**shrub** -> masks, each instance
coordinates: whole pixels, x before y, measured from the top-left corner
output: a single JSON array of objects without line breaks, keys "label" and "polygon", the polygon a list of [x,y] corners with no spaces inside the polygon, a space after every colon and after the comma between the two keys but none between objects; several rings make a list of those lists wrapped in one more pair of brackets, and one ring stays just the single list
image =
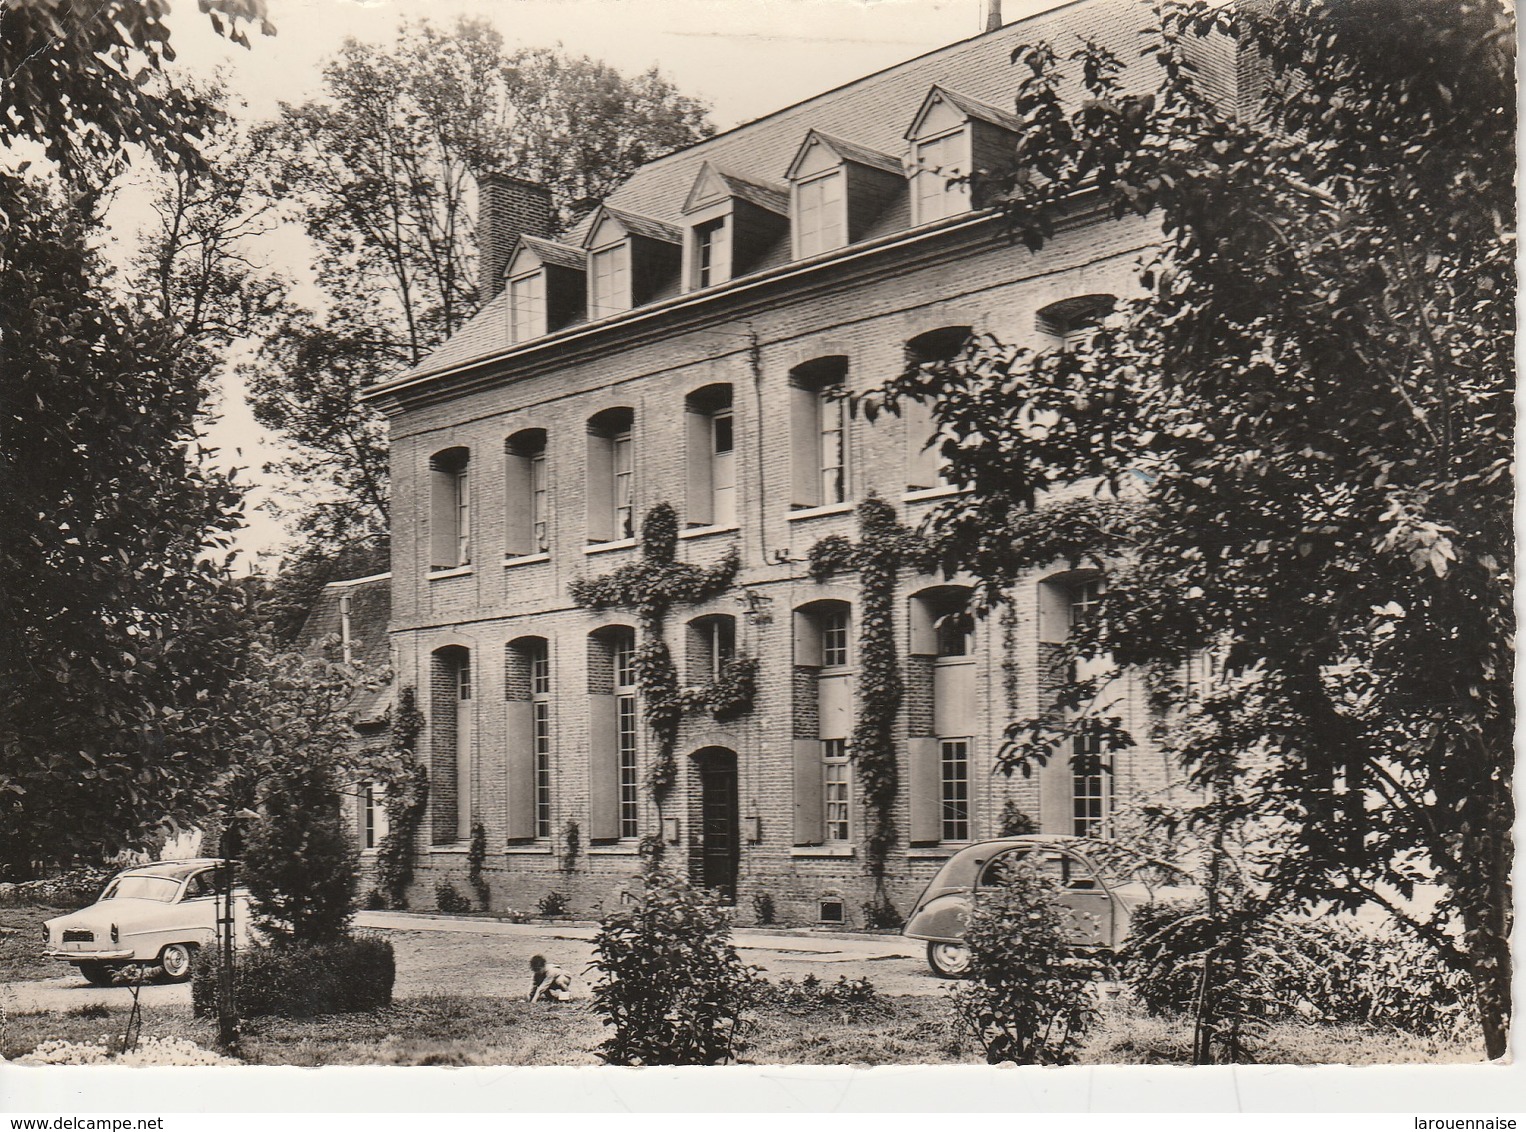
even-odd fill
[{"label": "shrub", "polygon": [[760,925],[770,925],[775,923],[776,913],[774,901],[771,895],[765,891],[754,892],[752,899],[752,906],[756,923]]},{"label": "shrub", "polygon": [[81,867],[49,877],[0,886],[1,904],[20,905],[40,904],[56,907],[85,907],[95,902],[107,883],[118,870],[104,867]]},{"label": "shrub", "polygon": [[998,836],[1003,837],[1023,836],[1039,832],[1035,820],[1012,799],[1008,798],[1004,801],[1000,814]]},{"label": "shrub", "polygon": [[482,910],[488,911],[490,906],[490,887],[482,872],[487,856],[487,837],[484,825],[480,822],[474,822],[471,829],[471,839],[468,853],[469,881],[476,894]]},{"label": "shrub", "polygon": [[952,996],[956,1015],[981,1045],[989,1063],[1066,1064],[1074,1062],[1082,1039],[1098,1014],[1095,983],[1101,972],[1101,962],[1066,945],[1075,934],[1072,912],[1059,903],[1057,885],[1026,864],[1008,869],[1000,887],[982,890],[969,919],[966,938],[970,951],[970,981],[955,989]]},{"label": "shrub", "polygon": [[436,905],[438,911],[449,914],[457,914],[468,913],[473,910],[470,900],[459,892],[450,881],[438,881],[435,887]]},{"label": "shrub", "polygon": [[749,1024],[743,1013],[757,1001],[761,988],[756,970],[742,962],[730,941],[730,922],[723,911],[682,877],[654,869],[646,874],[644,891],[635,904],[617,909],[605,918],[595,939],[595,968],[602,973],[593,991],[594,1009],[615,1032],[598,1047],[603,1060],[615,1065],[702,1065],[722,1063],[735,1057],[737,1043]]},{"label": "shrub", "polygon": [[1368,929],[1343,921],[1326,921],[1308,925],[1307,935],[1311,943],[1311,977],[1303,989],[1313,1009],[1326,1021],[1361,1023],[1387,1027],[1427,1037],[1460,1038],[1477,1033],[1478,1021],[1475,992],[1470,976],[1447,967],[1434,950],[1412,934],[1394,928]]},{"label": "shrub", "polygon": [[385,895],[379,890],[374,888],[367,891],[361,902],[362,908],[366,910],[383,910],[387,908],[387,901]]},{"label": "shrub", "polygon": [[812,973],[797,981],[787,976],[768,986],[765,996],[769,1002],[796,1013],[810,1012],[833,1006],[870,1004],[878,1001],[878,995],[871,980],[866,977],[851,979],[840,975],[834,983],[825,983]]},{"label": "shrub", "polygon": [[904,918],[883,892],[877,892],[873,898],[862,906],[866,926],[873,930],[899,931],[904,924]]},{"label": "shrub", "polygon": [[[294,943],[278,947],[259,947],[237,952],[234,968],[234,994],[237,1012],[244,1017],[271,1015],[290,1017],[369,1011],[390,1005],[395,977],[395,961],[391,942],[373,936],[359,936],[338,941],[315,944]],[[198,951],[192,973],[192,1002],[196,1015],[216,1015],[218,958],[214,948]]]},{"label": "shrub", "polygon": [[568,901],[564,894],[558,891],[552,890],[543,895],[537,902],[537,911],[540,916],[548,918],[566,915],[568,910]]}]

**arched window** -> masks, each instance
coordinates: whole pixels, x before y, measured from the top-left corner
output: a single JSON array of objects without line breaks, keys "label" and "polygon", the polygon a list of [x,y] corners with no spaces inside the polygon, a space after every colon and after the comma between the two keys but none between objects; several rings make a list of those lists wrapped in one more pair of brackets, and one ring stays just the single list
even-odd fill
[{"label": "arched window", "polygon": [[[1077,628],[1095,616],[1102,599],[1105,581],[1097,570],[1076,570],[1052,576],[1039,583],[1040,666],[1042,683],[1053,691],[1070,679],[1097,679],[1113,668],[1109,657],[1079,659],[1070,665],[1067,645]],[[1111,769],[1097,732],[1083,728],[1071,737],[1070,758],[1050,772],[1049,802],[1044,805],[1046,829],[1071,833],[1078,836],[1093,836],[1104,832],[1111,810]]]},{"label": "arched window", "polygon": [[545,429],[525,429],[509,437],[505,443],[505,553],[508,558],[548,553],[550,548],[549,527],[549,493],[547,471],[547,435]]},{"label": "arched window", "polygon": [[689,395],[685,402],[687,453],[687,521],[690,526],[734,526],[737,522],[735,447],[732,385],[721,383],[705,387]]},{"label": "arched window", "polygon": [[852,776],[847,745],[852,725],[850,609],[846,602],[829,600],[802,606],[794,614],[795,660],[795,841],[797,845],[849,842],[852,834]]},{"label": "arched window", "polygon": [[639,737],[635,632],[627,626],[608,626],[590,634],[588,648],[590,719],[591,840],[635,839],[640,833],[638,741]]},{"label": "arched window", "polygon": [[552,712],[552,684],[549,643],[544,637],[529,636],[516,639],[505,647],[506,738],[508,749],[507,782],[509,839],[543,839],[551,837],[551,766],[553,735]]},{"label": "arched window", "polygon": [[463,840],[469,834],[473,815],[474,730],[472,708],[473,690],[470,651],[460,646],[448,646],[435,651],[431,657],[430,764],[430,797],[432,840],[437,845]]},{"label": "arched window", "polygon": [[[904,401],[902,409],[906,441],[907,490],[927,490],[947,486],[943,459],[934,440],[934,422],[931,399]],[[968,326],[947,326],[925,332],[907,342],[905,348],[905,363],[908,370],[945,363],[959,356],[971,340],[972,328]]]},{"label": "arched window", "polygon": [[1068,298],[1048,305],[1037,312],[1036,323],[1039,331],[1067,349],[1072,349],[1086,342],[1102,322],[1115,309],[1116,297],[1110,294],[1090,294]]},{"label": "arched window", "polygon": [[848,359],[841,355],[812,360],[796,367],[790,373],[792,464],[792,505],[800,509],[844,502],[849,498],[848,419],[846,402],[842,398],[848,370]]},{"label": "arched window", "polygon": [[635,538],[634,484],[633,409],[621,407],[606,410],[589,419],[588,426],[587,490],[587,538],[592,543]]},{"label": "arched window", "polygon": [[438,452],[430,461],[430,565],[433,570],[449,569],[469,564],[471,560],[470,531],[469,451],[462,446]]}]

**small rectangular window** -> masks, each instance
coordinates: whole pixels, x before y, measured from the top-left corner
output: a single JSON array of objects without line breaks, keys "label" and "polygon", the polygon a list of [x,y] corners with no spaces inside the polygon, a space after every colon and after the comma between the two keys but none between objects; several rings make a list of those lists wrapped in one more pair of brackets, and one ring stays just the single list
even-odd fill
[{"label": "small rectangular window", "polygon": [[965,154],[967,147],[967,133],[962,130],[918,143],[915,149],[917,171],[914,176],[915,188],[916,217],[917,223],[925,223],[966,211],[969,207],[968,185],[955,185],[950,183],[965,173]]},{"label": "small rectangular window", "polygon": [[849,662],[849,618],[846,610],[825,613],[822,618],[822,667],[837,667],[846,666]]},{"label": "small rectangular window", "polygon": [[844,902],[840,899],[832,898],[819,901],[819,922],[841,924],[845,922],[845,909]]},{"label": "small rectangular window", "polygon": [[843,175],[835,172],[799,184],[797,190],[798,211],[796,218],[799,257],[806,257],[844,246],[847,242],[846,233],[846,216],[843,204]]},{"label": "small rectangular window", "polygon": [[632,306],[631,290],[630,245],[623,242],[610,247],[594,251],[591,256],[592,296],[590,318],[596,319],[628,310]]},{"label": "small rectangular window", "polygon": [[728,251],[729,237],[725,217],[695,227],[695,287],[704,287],[726,281],[729,277]]},{"label": "small rectangular window", "polygon": [[543,273],[538,272],[509,281],[512,339],[516,344],[546,334],[545,277]]}]

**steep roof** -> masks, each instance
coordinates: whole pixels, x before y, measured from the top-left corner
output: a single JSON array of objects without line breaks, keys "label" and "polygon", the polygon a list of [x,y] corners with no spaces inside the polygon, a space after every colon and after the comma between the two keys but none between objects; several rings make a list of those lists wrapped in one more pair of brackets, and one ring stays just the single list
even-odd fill
[{"label": "steep roof", "polygon": [[801,143],[799,150],[803,151],[811,138],[818,139],[844,160],[899,175],[905,173],[901,160],[888,154],[880,153],[851,141],[817,129],[812,129]]},{"label": "steep roof", "polygon": [[[534,253],[540,260],[542,264],[560,266],[577,270],[584,270],[586,266],[586,253],[583,249],[526,234],[519,236],[519,243]],[[514,259],[511,254],[510,263]]]},{"label": "steep roof", "polygon": [[[386,670],[390,662],[389,626],[391,576],[384,574],[367,578],[329,583],[321,591],[297,637],[296,648],[305,653],[322,654],[342,636],[343,623],[342,598],[349,598],[350,656],[367,675],[375,675]],[[394,699],[391,681],[377,688],[361,688],[351,706],[355,720],[361,724],[378,722]]]}]

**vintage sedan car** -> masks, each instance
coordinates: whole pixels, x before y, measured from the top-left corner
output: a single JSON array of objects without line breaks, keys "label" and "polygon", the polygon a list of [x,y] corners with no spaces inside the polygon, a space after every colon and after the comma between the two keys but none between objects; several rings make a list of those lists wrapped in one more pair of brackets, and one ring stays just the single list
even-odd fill
[{"label": "vintage sedan car", "polygon": [[[118,969],[132,964],[157,965],[166,981],[179,982],[188,979],[196,949],[215,944],[217,914],[216,873],[220,860],[206,858],[155,863],[126,869],[109,882],[94,905],[44,922],[47,957],[70,962],[93,985],[108,985]],[[234,888],[235,938],[247,939],[249,930],[248,896],[244,889]]]},{"label": "vintage sedan car", "polygon": [[927,941],[927,960],[934,973],[950,979],[964,975],[971,961],[965,939],[966,921],[981,888],[999,884],[1005,867],[1024,861],[1055,879],[1061,890],[1060,901],[1073,912],[1074,946],[1084,949],[1115,951],[1128,935],[1132,909],[1153,900],[1183,900],[1202,894],[1182,870],[1155,862],[1118,865],[1125,855],[1103,842],[1073,837],[1037,834],[977,842],[955,852],[921,894],[903,929],[904,936]]}]

